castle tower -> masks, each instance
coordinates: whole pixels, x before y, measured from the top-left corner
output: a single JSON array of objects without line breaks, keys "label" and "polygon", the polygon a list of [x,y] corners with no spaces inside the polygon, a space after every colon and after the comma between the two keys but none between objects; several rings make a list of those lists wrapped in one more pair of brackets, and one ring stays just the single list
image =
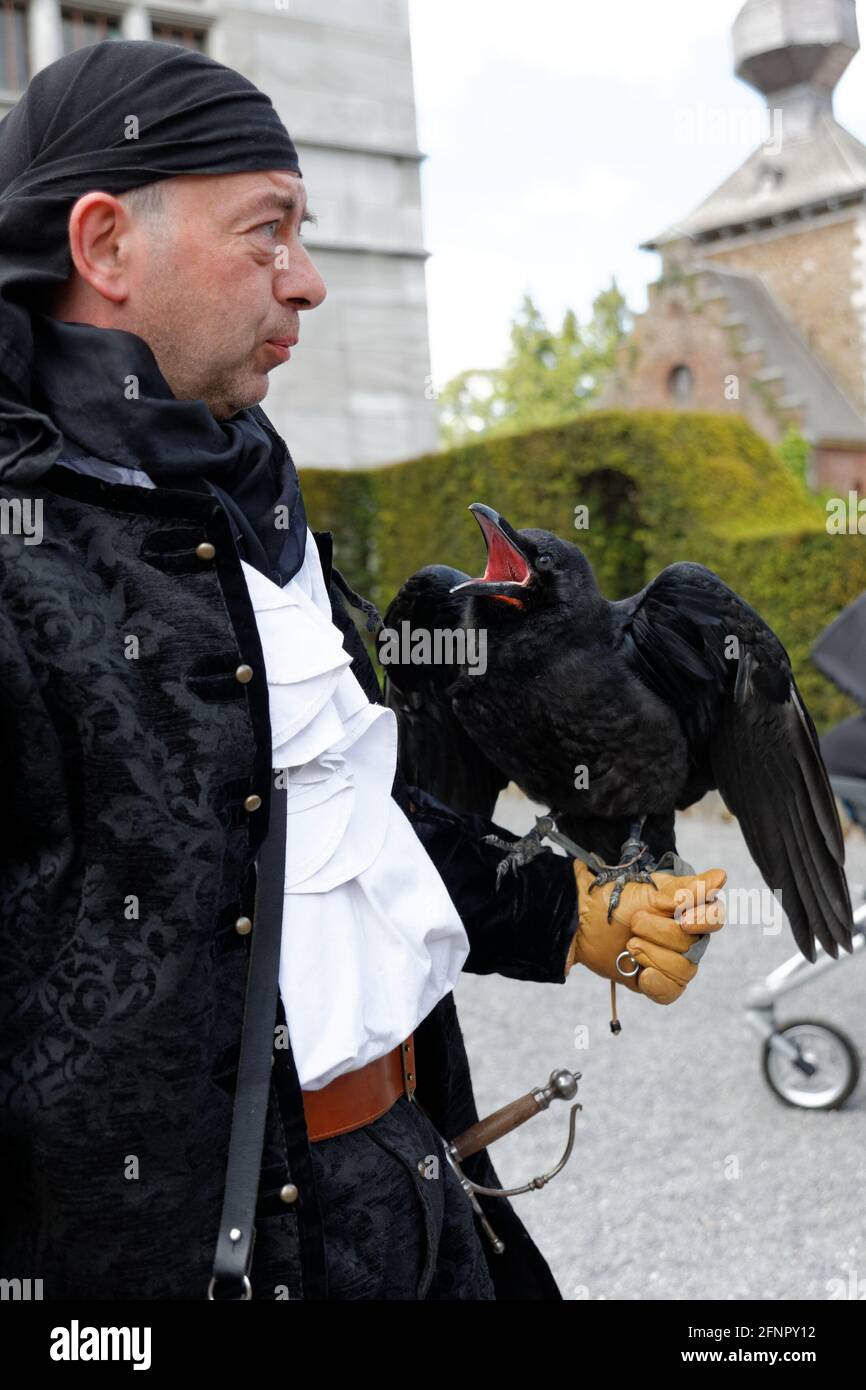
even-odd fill
[{"label": "castle tower", "polygon": [[649,310],[636,321],[634,337],[603,403],[741,411],[770,439],[778,441],[790,421],[798,426],[814,446],[816,483],[866,487],[866,147],[834,119],[833,90],[859,48],[854,0],[747,0],[733,24],[733,50],[736,75],[766,97],[767,137],[727,179],[687,215],[641,245],[662,255],[662,278],[649,288]]},{"label": "castle tower", "polygon": [[736,75],[765,96],[770,112],[781,111],[786,140],[814,139],[821,115],[832,117],[832,92],[859,47],[854,0],[748,0],[733,23],[733,40]]}]

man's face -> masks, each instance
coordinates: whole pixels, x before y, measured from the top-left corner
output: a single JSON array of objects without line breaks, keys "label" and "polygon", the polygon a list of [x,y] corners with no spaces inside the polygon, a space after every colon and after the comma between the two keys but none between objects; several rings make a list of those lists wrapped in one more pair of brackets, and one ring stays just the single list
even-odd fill
[{"label": "man's face", "polygon": [[286,170],[222,175],[177,176],[162,182],[163,211],[132,215],[125,242],[127,295],[122,306],[122,321],[115,324],[138,334],[148,343],[168,384],[178,399],[205,399],[216,418],[224,418],[266,397],[269,371],[287,359],[288,349],[274,344],[298,341],[300,311],[316,307],[324,300],[327,290],[300,237],[301,225],[315,219],[306,212],[306,193],[301,177]]}]

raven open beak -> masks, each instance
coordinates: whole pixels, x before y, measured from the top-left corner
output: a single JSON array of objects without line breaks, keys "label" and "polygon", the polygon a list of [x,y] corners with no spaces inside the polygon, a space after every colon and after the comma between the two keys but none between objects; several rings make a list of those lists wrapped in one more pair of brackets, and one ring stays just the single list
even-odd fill
[{"label": "raven open beak", "polygon": [[501,515],[485,504],[473,503],[469,508],[480,526],[487,548],[487,562],[484,575],[456,586],[451,592],[466,591],[510,602],[519,607],[525,606],[518,592],[526,588],[534,577],[534,572],[522,549],[519,535]]}]

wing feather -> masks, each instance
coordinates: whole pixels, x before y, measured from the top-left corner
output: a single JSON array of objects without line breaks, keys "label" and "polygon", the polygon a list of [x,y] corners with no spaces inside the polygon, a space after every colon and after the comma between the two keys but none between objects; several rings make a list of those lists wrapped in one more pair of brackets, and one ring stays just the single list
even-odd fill
[{"label": "wing feather", "polygon": [[694,762],[706,770],[708,785],[715,785],[740,824],[749,849],[768,886],[778,892],[799,949],[812,962],[816,959],[816,938],[830,955],[837,958],[839,946],[851,951],[852,910],[844,869],[844,844],[835,801],[821,754],[816,730],[795,681],[786,650],[759,614],[710,570],[697,564],[672,564],[639,594],[612,606],[619,616],[625,655],[637,674],[678,712]]}]

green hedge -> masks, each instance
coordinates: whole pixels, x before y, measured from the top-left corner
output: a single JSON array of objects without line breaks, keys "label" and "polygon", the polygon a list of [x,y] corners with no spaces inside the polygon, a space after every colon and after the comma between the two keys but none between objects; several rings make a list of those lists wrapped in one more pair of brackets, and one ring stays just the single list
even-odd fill
[{"label": "green hedge", "polygon": [[[301,471],[309,524],[334,533],[336,561],[354,587],[384,608],[408,574],[427,563],[443,562],[478,575],[484,568],[484,543],[467,504],[482,500],[499,510],[515,527],[541,526],[579,543],[593,563],[601,588],[611,599],[628,595],[674,560],[697,560],[712,568],[767,618],[789,651],[798,680],[819,727],[827,727],[855,708],[808,661],[808,650],[821,628],[866,587],[866,536],[828,536],[825,510],[742,417],[695,412],[597,411],[567,425],[485,441],[368,472]],[[575,506],[589,507],[589,528],[574,529]]]}]

